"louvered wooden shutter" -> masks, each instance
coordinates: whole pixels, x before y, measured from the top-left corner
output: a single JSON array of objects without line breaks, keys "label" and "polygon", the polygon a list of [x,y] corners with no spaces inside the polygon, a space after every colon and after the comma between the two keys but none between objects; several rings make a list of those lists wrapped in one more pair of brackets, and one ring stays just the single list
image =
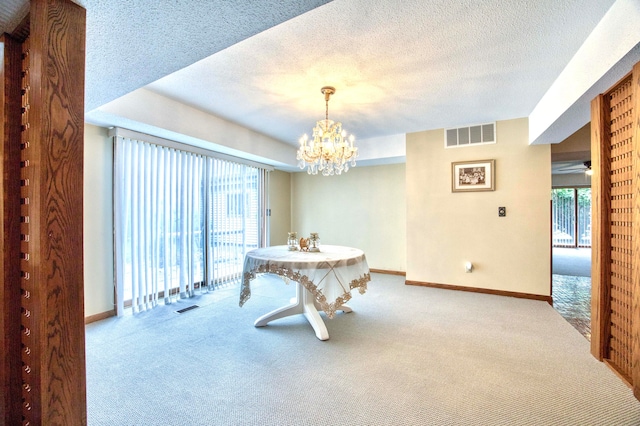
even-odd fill
[{"label": "louvered wooden shutter", "polygon": [[640,181],[637,176],[640,164],[638,142],[640,110],[640,89],[638,82],[640,75],[640,66],[636,65],[632,73],[626,76],[609,90],[592,101],[592,167],[594,171],[592,182],[593,253],[592,276],[592,332],[591,349],[594,356],[606,362],[633,387],[636,397],[640,397],[640,350],[638,330],[640,312],[636,302],[640,299],[639,271],[640,240]]}]

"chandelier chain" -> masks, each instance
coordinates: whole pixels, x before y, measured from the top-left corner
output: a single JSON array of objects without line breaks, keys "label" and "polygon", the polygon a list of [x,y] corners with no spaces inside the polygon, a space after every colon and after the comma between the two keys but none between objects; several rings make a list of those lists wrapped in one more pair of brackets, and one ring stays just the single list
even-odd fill
[{"label": "chandelier chain", "polygon": [[325,119],[328,123],[328,104],[329,100],[328,98],[329,96],[327,95],[325,103],[326,104],[325,115]]}]

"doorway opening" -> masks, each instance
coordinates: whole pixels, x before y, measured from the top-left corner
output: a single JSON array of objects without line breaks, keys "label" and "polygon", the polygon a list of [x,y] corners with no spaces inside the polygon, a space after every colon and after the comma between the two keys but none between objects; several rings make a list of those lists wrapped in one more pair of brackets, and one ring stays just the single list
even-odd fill
[{"label": "doorway opening", "polygon": [[591,188],[575,187],[571,188],[553,188],[552,193],[552,286],[553,307],[586,338],[590,340],[591,334]]}]

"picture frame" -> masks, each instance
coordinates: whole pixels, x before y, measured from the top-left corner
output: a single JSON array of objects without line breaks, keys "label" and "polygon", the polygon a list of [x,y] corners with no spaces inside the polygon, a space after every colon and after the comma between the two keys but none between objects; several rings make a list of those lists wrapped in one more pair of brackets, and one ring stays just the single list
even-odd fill
[{"label": "picture frame", "polygon": [[452,192],[464,192],[491,191],[495,191],[495,159],[488,160],[467,161],[457,162],[452,162]]}]

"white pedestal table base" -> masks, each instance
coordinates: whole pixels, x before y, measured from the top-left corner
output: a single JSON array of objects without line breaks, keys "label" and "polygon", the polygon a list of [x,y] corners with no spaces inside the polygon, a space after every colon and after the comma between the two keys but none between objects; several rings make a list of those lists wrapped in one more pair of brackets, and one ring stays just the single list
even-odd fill
[{"label": "white pedestal table base", "polygon": [[[318,311],[319,305],[311,293],[299,283],[296,283],[296,301],[289,305],[277,309],[258,318],[254,323],[254,327],[261,327],[265,326],[271,321],[293,315],[303,314],[314,329],[317,338],[323,341],[329,339],[329,335],[325,324]],[[352,312],[352,308],[344,304],[337,309],[347,313]]]}]

